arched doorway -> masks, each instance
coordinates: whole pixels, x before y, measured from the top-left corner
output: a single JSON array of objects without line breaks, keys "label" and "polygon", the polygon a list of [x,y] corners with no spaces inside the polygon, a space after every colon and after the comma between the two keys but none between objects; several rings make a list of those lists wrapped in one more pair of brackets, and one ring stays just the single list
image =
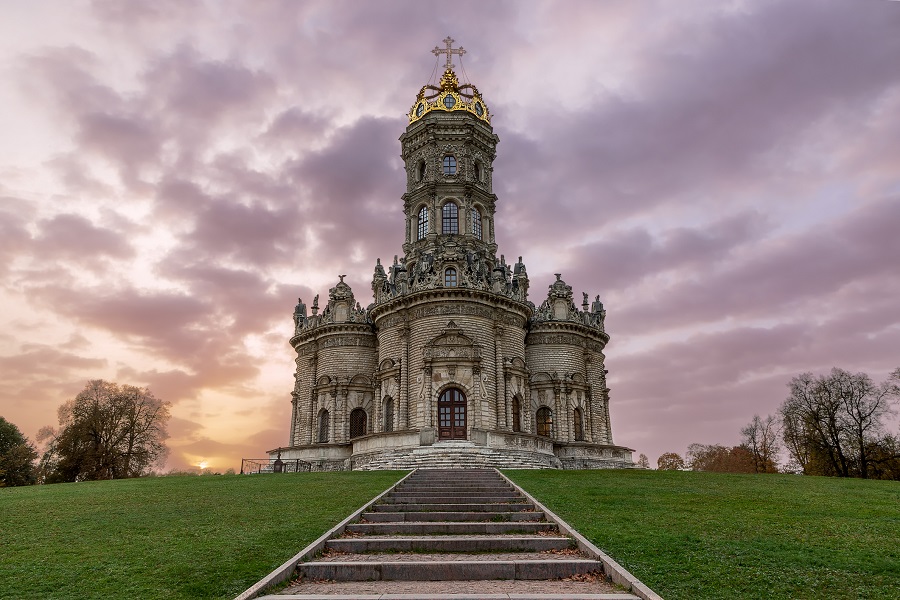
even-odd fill
[{"label": "arched doorway", "polygon": [[439,398],[438,405],[439,439],[466,439],[466,397],[459,389],[451,388],[444,391]]}]

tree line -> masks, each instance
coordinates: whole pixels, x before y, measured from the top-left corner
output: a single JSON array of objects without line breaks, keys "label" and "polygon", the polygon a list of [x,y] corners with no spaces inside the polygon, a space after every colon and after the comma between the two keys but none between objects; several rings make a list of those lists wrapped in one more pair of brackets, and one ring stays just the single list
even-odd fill
[{"label": "tree line", "polygon": [[[684,457],[674,452],[667,452],[658,457],[657,466],[659,470],[687,470],[739,473],[766,473],[783,472],[810,475],[900,480],[900,435],[885,432],[884,421],[900,397],[900,368],[894,370],[886,381],[876,384],[867,373],[853,373],[834,367],[828,375],[801,374],[790,379],[788,396],[775,415],[755,416],[741,431],[741,444],[731,447],[719,445],[690,444]],[[647,457],[641,454],[639,465],[649,468]]]},{"label": "tree line", "polygon": [[164,462],[168,451],[165,444],[170,403],[158,399],[148,389],[97,380],[93,380],[73,399],[58,408],[58,427],[43,426],[36,439],[45,444],[43,453],[39,454],[32,443],[24,437],[16,426],[0,417],[0,487],[7,486],[92,480],[131,478],[150,474],[153,467]]}]

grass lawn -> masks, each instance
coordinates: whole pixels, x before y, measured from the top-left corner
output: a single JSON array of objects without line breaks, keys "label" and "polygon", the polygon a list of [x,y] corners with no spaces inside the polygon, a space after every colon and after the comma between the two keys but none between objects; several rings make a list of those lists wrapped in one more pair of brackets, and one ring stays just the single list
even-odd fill
[{"label": "grass lawn", "polygon": [[0,599],[174,598],[233,598],[400,478],[401,472],[353,472],[238,476],[167,477],[0,489]]},{"label": "grass lawn", "polygon": [[851,480],[783,475],[726,475],[707,472],[605,471],[505,471],[508,475],[667,600],[689,599],[800,599],[900,599],[900,482]]},{"label": "grass lawn", "polygon": [[[900,599],[900,483],[775,475],[753,476],[676,472],[604,471],[507,471],[510,476],[668,600],[732,598],[857,598]],[[275,475],[172,477],[0,489],[0,599],[43,598],[232,598],[401,477],[398,471]]]}]

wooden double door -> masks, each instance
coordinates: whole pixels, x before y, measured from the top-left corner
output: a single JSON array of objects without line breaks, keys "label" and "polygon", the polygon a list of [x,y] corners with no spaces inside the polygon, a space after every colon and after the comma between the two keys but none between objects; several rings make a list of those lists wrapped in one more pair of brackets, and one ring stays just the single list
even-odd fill
[{"label": "wooden double door", "polygon": [[451,388],[444,391],[439,398],[438,407],[439,439],[466,439],[466,427],[467,423],[466,406],[466,397],[459,389]]}]

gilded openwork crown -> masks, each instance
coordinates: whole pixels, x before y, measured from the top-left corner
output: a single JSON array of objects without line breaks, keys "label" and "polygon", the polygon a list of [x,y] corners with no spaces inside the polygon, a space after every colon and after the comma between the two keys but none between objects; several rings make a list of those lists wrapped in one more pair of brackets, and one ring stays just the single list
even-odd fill
[{"label": "gilded openwork crown", "polygon": [[442,49],[436,46],[432,51],[435,55],[446,54],[447,58],[444,72],[439,82],[440,86],[428,85],[423,86],[417,96],[415,104],[411,108],[408,114],[410,124],[420,119],[427,113],[437,110],[448,112],[461,111],[469,112],[485,122],[490,123],[490,113],[477,88],[471,84],[460,84],[450,59],[454,53],[460,56],[466,52],[462,47],[455,49],[451,47],[453,39],[448,36],[444,41],[446,48]]}]

